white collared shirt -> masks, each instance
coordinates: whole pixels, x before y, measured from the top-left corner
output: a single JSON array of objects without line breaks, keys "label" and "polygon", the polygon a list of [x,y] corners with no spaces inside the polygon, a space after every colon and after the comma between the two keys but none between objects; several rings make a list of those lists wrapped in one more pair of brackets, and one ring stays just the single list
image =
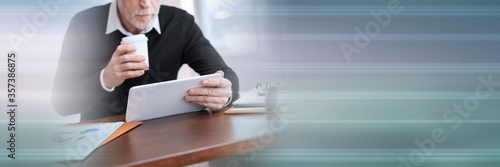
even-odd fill
[{"label": "white collared shirt", "polygon": [[[118,15],[117,0],[113,0],[110,5],[110,9],[109,9],[107,25],[106,30],[106,35],[118,30],[123,34],[127,36],[135,35],[126,30],[121,23],[119,18]],[[153,29],[154,29],[159,33],[157,34],[161,34],[161,32],[158,15],[156,15],[153,21],[153,26],[148,29],[141,32],[141,34],[144,34],[149,32]],[[102,88],[108,92],[110,92],[114,91],[115,86],[110,89],[108,88],[104,85],[103,77],[104,69],[101,72],[100,77],[100,81]]]}]

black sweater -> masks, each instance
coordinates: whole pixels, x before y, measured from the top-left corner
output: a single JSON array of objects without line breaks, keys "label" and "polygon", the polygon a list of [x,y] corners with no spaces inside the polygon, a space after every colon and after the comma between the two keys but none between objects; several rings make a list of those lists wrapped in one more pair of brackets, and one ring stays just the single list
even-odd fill
[{"label": "black sweater", "polygon": [[100,73],[106,66],[124,35],[117,30],[109,34],[105,35],[110,4],[94,7],[78,13],[71,21],[64,40],[58,68],[56,74],[52,99],[55,110],[62,115],[67,115],[81,113],[81,121],[125,113],[129,89],[134,86],[176,79],[179,68],[186,63],[200,75],[211,74],[219,70],[224,71],[225,77],[232,82],[233,98],[237,95],[239,89],[237,76],[233,70],[227,66],[221,57],[202,33],[199,27],[195,24],[193,16],[180,9],[167,6],[160,6],[159,18],[161,35],[154,30],[147,32],[150,68],[143,76],[126,80],[111,93],[104,90],[100,83]]}]

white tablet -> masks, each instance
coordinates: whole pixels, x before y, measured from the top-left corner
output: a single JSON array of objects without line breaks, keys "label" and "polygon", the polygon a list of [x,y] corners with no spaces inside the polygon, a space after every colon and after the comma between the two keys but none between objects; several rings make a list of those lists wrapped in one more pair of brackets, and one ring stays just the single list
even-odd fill
[{"label": "white tablet", "polygon": [[135,86],[130,88],[126,113],[126,122],[140,121],[162,117],[167,116],[202,110],[205,107],[188,102],[183,97],[188,94],[188,90],[195,87],[202,87],[201,81],[212,77],[213,78],[222,77],[218,72],[217,74],[213,74],[190,78],[178,80]]}]

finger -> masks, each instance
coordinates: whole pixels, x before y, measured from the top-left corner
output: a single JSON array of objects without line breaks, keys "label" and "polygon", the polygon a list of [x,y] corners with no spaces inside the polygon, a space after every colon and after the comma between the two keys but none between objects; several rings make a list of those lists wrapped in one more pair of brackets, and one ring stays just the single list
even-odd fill
[{"label": "finger", "polygon": [[187,95],[189,96],[185,96],[185,100],[191,102],[209,103],[226,104],[228,100],[228,98],[226,97],[219,97],[201,96],[191,96]]},{"label": "finger", "polygon": [[221,104],[208,103],[204,103],[202,106],[210,108],[212,111],[218,111],[222,109],[223,107],[223,105]]},{"label": "finger", "polygon": [[195,88],[191,88],[188,92],[189,95],[194,96],[208,96],[225,97],[230,97],[232,93],[230,88],[218,88],[202,87],[199,87]]},{"label": "finger", "polygon": [[146,72],[143,70],[132,70],[128,71],[124,71],[119,73],[118,76],[119,78],[124,79],[135,78],[143,75]]},{"label": "finger", "polygon": [[120,64],[120,68],[118,68],[122,71],[137,70],[145,70],[147,68],[147,64],[143,62],[139,63],[133,63],[129,62],[127,63]]},{"label": "finger", "polygon": [[193,102],[192,103],[205,107],[209,108],[214,111],[218,111],[222,109],[223,105],[221,104],[209,103]]},{"label": "finger", "polygon": [[202,81],[202,85],[208,87],[215,87],[222,88],[231,87],[232,83],[227,79],[223,78],[209,78]]},{"label": "finger", "polygon": [[132,45],[128,44],[122,44],[124,45],[119,45],[116,50],[115,53],[119,54],[116,56],[122,55],[128,53],[132,53],[136,51],[136,47]]},{"label": "finger", "polygon": [[141,55],[129,54],[124,54],[126,55],[122,55],[119,57],[119,61],[120,63],[135,62],[143,62],[145,61],[145,57]]}]

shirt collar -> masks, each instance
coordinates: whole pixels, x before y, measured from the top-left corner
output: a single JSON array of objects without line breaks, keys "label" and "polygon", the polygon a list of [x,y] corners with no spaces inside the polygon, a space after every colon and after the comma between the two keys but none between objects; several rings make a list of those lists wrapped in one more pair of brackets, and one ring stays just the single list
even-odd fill
[{"label": "shirt collar", "polygon": [[[123,34],[128,36],[133,35],[133,34],[125,30],[125,29],[122,25],[118,16],[117,4],[117,0],[113,0],[111,3],[108,16],[107,26],[106,30],[106,34],[109,34],[117,30],[118,30]],[[150,28],[146,30],[144,30],[140,33],[147,33],[154,29],[159,33],[157,34],[161,34],[158,15],[156,15],[153,21],[153,27]]]}]

